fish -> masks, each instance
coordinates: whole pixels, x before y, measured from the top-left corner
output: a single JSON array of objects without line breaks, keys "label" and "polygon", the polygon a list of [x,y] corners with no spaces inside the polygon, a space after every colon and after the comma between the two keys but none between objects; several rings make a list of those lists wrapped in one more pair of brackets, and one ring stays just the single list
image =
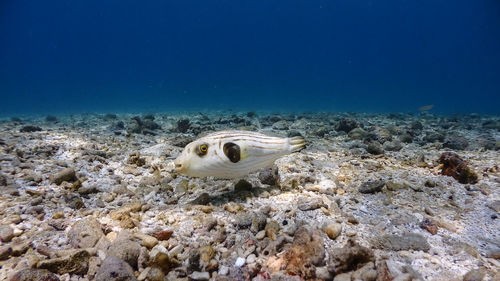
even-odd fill
[{"label": "fish", "polygon": [[428,111],[432,109],[433,107],[434,109],[434,104],[430,104],[428,105],[422,106],[418,108],[420,112],[421,110],[421,112],[424,111]]},{"label": "fish", "polygon": [[186,175],[192,177],[207,177],[212,176],[218,178],[227,179],[240,178],[266,167],[270,167],[276,160],[283,156],[302,150],[306,146],[306,142],[304,138],[299,136],[284,138],[269,136],[260,132],[232,130],[226,130],[209,134],[194,141],[186,145],[183,151],[174,161],[175,169],[177,173]]}]

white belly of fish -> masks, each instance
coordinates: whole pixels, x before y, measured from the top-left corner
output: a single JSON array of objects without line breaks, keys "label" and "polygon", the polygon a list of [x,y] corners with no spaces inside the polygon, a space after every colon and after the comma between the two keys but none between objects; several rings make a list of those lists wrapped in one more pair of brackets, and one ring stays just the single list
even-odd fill
[{"label": "white belly of fish", "polygon": [[221,131],[206,136],[194,141],[187,145],[179,157],[174,161],[176,169],[179,173],[194,177],[203,177],[212,176],[220,178],[238,178],[272,165],[278,158],[296,151],[298,151],[305,147],[305,140],[301,137],[283,138],[268,136],[262,133],[246,131]]}]

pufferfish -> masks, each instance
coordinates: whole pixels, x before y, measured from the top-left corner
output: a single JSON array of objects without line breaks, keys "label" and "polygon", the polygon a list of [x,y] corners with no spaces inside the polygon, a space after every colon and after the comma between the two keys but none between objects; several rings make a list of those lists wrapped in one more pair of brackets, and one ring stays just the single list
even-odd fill
[{"label": "pufferfish", "polygon": [[306,143],[303,137],[299,136],[288,138],[273,137],[258,132],[230,130],[231,131],[221,131],[213,133],[198,139],[188,144],[184,149],[180,156],[175,159],[174,163],[177,172],[192,177],[204,177],[211,176],[228,179],[242,177],[263,168],[271,166],[278,158],[291,153],[299,151],[305,147]]}]

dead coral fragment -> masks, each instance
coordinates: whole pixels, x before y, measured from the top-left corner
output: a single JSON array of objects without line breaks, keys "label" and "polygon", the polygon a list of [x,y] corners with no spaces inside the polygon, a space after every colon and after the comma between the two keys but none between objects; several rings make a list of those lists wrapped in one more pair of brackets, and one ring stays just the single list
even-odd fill
[{"label": "dead coral fragment", "polygon": [[291,275],[297,275],[307,280],[315,278],[315,266],[321,265],[324,263],[325,251],[323,244],[323,239],[319,231],[309,231],[306,227],[301,227],[296,232],[294,236],[293,242],[290,248],[286,250],[284,254],[279,257],[271,257],[267,262],[266,266],[270,273],[284,270]]},{"label": "dead coral fragment", "polygon": [[474,184],[478,182],[478,177],[476,173],[472,169],[468,167],[466,162],[457,154],[453,152],[445,152],[440,156],[439,161],[443,165],[441,173],[444,175],[450,176],[454,178],[459,182],[463,184]]},{"label": "dead coral fragment", "polygon": [[373,252],[371,249],[358,245],[354,240],[349,239],[347,245],[341,248],[335,248],[330,254],[330,259],[327,267],[330,272],[336,275],[358,269],[367,263],[375,260]]}]

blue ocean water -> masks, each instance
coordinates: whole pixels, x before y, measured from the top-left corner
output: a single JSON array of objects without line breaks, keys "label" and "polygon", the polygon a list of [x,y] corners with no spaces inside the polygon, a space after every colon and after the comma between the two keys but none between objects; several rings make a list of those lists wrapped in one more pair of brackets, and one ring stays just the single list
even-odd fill
[{"label": "blue ocean water", "polygon": [[0,93],[2,114],[150,111],[217,109],[299,111],[417,112],[419,107],[434,104],[430,112],[500,114],[500,2],[496,0],[363,1],[359,0],[315,1],[286,0],[266,1],[158,1],[136,1],[124,0],[93,1],[55,0],[51,1],[3,0],[0,4]]}]

